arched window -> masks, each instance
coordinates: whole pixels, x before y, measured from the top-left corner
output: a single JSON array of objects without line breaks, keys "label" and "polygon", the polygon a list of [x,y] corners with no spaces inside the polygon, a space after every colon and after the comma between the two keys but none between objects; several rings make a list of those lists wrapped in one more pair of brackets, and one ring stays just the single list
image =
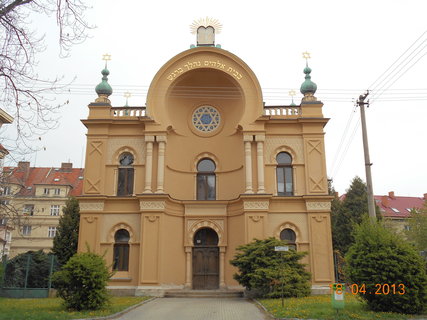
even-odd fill
[{"label": "arched window", "polygon": [[117,195],[122,196],[133,195],[134,174],[134,170],[133,166],[134,158],[131,153],[126,152],[121,154],[119,160],[118,178],[118,182]]},{"label": "arched window", "polygon": [[296,250],[296,235],[294,231],[292,229],[286,228],[280,232],[280,239],[286,242],[290,249]]},{"label": "arched window", "polygon": [[129,244],[130,236],[128,231],[124,229],[119,229],[115,234],[114,255],[113,266],[113,270],[122,271],[128,271],[129,261]]},{"label": "arched window", "polygon": [[216,200],[216,180],[215,171],[216,167],[214,162],[210,159],[205,158],[200,161],[197,166],[197,200]]},{"label": "arched window", "polygon": [[281,152],[276,155],[277,166],[276,170],[277,182],[277,191],[279,196],[293,196],[293,183],[292,162],[292,158],[290,154],[286,152]]}]

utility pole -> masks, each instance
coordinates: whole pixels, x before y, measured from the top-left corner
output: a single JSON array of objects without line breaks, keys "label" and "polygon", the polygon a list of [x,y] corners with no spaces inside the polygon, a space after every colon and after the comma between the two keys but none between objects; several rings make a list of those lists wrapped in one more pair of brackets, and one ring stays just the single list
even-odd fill
[{"label": "utility pole", "polygon": [[376,221],[376,216],[374,199],[373,190],[371,170],[372,163],[370,161],[368,142],[366,123],[365,116],[365,105],[369,105],[369,101],[365,103],[365,100],[369,94],[368,90],[364,95],[360,95],[357,104],[359,105],[360,109],[362,127],[362,131],[364,152],[365,163],[366,179],[367,186],[368,206],[368,211],[371,221]]}]

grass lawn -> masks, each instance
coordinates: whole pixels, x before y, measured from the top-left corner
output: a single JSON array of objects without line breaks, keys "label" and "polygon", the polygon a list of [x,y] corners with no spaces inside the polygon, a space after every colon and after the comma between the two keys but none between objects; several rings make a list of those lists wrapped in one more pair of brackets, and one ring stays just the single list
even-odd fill
[{"label": "grass lawn", "polygon": [[16,299],[0,298],[0,320],[40,320],[63,319],[71,319],[90,318],[102,316],[105,316],[116,313],[142,301],[149,299],[151,297],[112,297],[110,305],[98,311],[84,311],[80,312],[74,311],[67,311],[61,304],[62,299],[56,298],[26,299]]},{"label": "grass lawn", "polygon": [[[417,316],[404,315],[393,313],[384,313],[368,311],[364,303],[357,299],[357,297],[351,294],[346,294],[345,299],[345,308],[340,310],[338,314],[331,304],[331,296],[329,295],[312,296],[304,298],[290,298],[284,300],[284,308],[281,307],[281,299],[260,299],[259,302],[273,315],[278,318],[326,319],[340,319],[344,320],[351,319],[361,319],[365,320],[372,319],[417,319]],[[418,316],[418,319],[426,319],[426,316],[422,317]]]}]

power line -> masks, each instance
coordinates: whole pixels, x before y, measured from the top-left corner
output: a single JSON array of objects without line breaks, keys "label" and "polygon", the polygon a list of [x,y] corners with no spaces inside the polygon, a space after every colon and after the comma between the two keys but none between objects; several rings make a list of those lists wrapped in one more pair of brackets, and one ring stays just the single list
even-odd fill
[{"label": "power line", "polygon": [[392,68],[394,64],[398,61],[414,46],[427,32],[427,30],[423,32],[420,37],[417,38],[408,48],[382,73],[372,84],[368,86],[369,90],[372,90],[375,84]]}]

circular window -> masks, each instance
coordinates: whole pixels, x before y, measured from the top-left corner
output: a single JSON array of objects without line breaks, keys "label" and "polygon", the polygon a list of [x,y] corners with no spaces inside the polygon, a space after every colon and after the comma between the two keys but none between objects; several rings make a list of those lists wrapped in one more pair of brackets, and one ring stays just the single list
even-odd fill
[{"label": "circular window", "polygon": [[216,130],[220,124],[221,118],[220,120],[220,115],[217,109],[211,106],[201,106],[194,111],[192,116],[192,120],[194,127],[198,130],[202,132],[210,132]]}]

